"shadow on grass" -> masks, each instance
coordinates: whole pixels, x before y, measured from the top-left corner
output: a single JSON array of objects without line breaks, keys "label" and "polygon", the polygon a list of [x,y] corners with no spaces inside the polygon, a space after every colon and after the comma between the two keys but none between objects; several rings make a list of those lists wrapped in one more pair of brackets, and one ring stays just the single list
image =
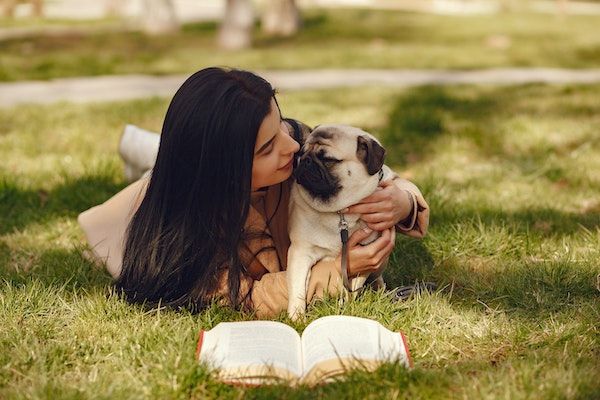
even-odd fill
[{"label": "shadow on grass", "polygon": [[[598,292],[594,289],[595,274],[599,272],[590,259],[582,262],[565,258],[558,260],[551,254],[544,260],[535,260],[529,256],[543,242],[559,242],[600,229],[600,213],[596,210],[579,213],[564,212],[553,209],[525,209],[508,213],[475,205],[459,208],[437,197],[435,181],[421,182],[421,189],[427,196],[432,209],[430,235],[436,235],[439,255],[432,255],[427,248],[427,239],[422,243],[404,238],[398,240],[390,270],[385,272],[389,287],[414,283],[418,280],[434,280],[439,286],[455,284],[456,295],[473,305],[475,300],[488,301],[528,312],[550,311],[581,298],[598,298]],[[530,129],[549,129],[544,125],[535,126],[535,120],[547,121],[564,120],[569,123],[588,120],[600,110],[589,88],[576,86],[549,86],[536,84],[522,86],[490,87],[416,87],[396,98],[389,117],[389,124],[381,129],[380,136],[388,151],[388,164],[404,166],[439,153],[442,143],[448,143],[447,137],[460,138],[473,145],[474,151],[486,157],[492,156],[515,166],[525,175],[543,169],[549,184],[563,180],[566,171],[546,163],[550,154],[568,157],[567,153],[590,139],[584,136],[560,146],[544,141],[538,145],[521,148],[504,145],[506,123],[516,116],[533,125],[523,127],[523,135]]]},{"label": "shadow on grass", "polygon": [[106,271],[91,263],[82,256],[82,248],[75,247],[69,250],[65,249],[57,249],[45,250],[38,253],[32,253],[27,260],[20,260],[18,267],[10,260],[3,260],[4,268],[0,271],[1,279],[8,282],[14,286],[28,285],[32,281],[37,281],[45,287],[62,287],[68,292],[75,292],[82,288],[89,289],[100,287],[106,287],[112,280]]},{"label": "shadow on grass", "polygon": [[[482,304],[497,306],[526,314],[557,311],[580,300],[600,300],[600,292],[595,288],[596,277],[600,272],[600,266],[593,264],[593,259],[577,260],[567,254],[560,256],[555,252],[542,259],[533,256],[543,240],[554,239],[559,242],[561,237],[583,235],[582,227],[592,232],[600,230],[600,213],[572,214],[546,209],[508,213],[492,210],[450,210],[439,207],[440,211],[433,213],[430,235],[436,235],[438,256],[433,256],[427,246],[427,239],[421,241],[403,237],[398,238],[389,266],[384,275],[388,288],[413,284],[418,281],[434,281],[447,292],[452,288],[454,301],[469,307],[481,308]],[[445,237],[449,238],[448,243],[442,243]],[[498,234],[496,229],[501,229],[502,233]]]},{"label": "shadow on grass", "polygon": [[400,286],[412,284],[418,281],[426,280],[431,278],[435,264],[435,260],[427,248],[424,242],[406,237],[397,237],[396,245],[390,259],[389,264],[384,273],[384,279],[388,288],[394,288]]},{"label": "shadow on grass", "polygon": [[59,217],[75,217],[81,212],[91,207],[102,203],[124,187],[124,183],[116,182],[112,176],[94,175],[96,176],[85,176],[77,179],[67,178],[66,182],[57,186],[49,191],[25,188],[17,182],[10,178],[0,176],[0,235],[23,229],[33,223],[43,223]]},{"label": "shadow on grass", "polygon": [[503,123],[518,115],[539,120],[563,118],[575,121],[592,117],[600,111],[594,100],[589,88],[576,86],[557,87],[540,84],[491,87],[468,87],[420,86],[409,90],[395,99],[389,117],[388,125],[382,128],[379,135],[388,151],[386,160],[386,164],[403,166],[417,161],[434,152],[443,136],[450,136],[469,140],[484,156],[497,156],[513,163],[526,173],[533,163],[537,165],[543,164],[551,153],[563,154],[585,144],[590,140],[584,136],[580,140],[571,141],[565,146],[549,147],[549,143],[542,143],[538,146],[519,151],[512,146],[505,147],[503,141]]},{"label": "shadow on grass", "polygon": [[[13,179],[0,176],[0,235],[26,229],[30,224],[51,224],[53,220],[60,218],[74,218],[81,212],[104,201],[122,188],[125,184],[116,182],[108,169],[106,175],[98,174],[76,178],[66,178],[65,182],[48,191],[25,188]],[[83,244],[77,244],[71,249],[58,248],[54,249],[21,249],[13,251],[4,243],[0,248],[0,272],[3,279],[16,285],[24,285],[33,280],[38,280],[42,285],[64,287],[71,290],[82,287],[87,288],[106,285],[110,280],[108,274],[82,257]]]},{"label": "shadow on grass", "polygon": [[574,235],[582,233],[582,228],[593,231],[600,228],[600,212],[596,211],[583,213],[569,213],[545,208],[539,209],[523,210],[516,212],[506,212],[490,209],[472,210],[468,209],[452,210],[447,207],[438,207],[431,219],[431,227],[438,228],[451,227],[459,223],[478,224],[485,228],[496,226],[504,226],[510,229],[512,233],[544,238]]},{"label": "shadow on grass", "polygon": [[381,137],[387,151],[386,163],[393,165],[403,165],[420,160],[423,156],[429,153],[436,144],[436,140],[443,135],[451,134],[449,127],[450,120],[468,120],[468,125],[475,125],[460,133],[468,136],[476,143],[483,147],[485,140],[494,140],[492,136],[486,136],[475,128],[487,120],[492,112],[500,107],[498,96],[479,96],[475,98],[468,98],[460,97],[447,88],[436,86],[422,86],[410,90],[405,94],[398,97],[395,102],[389,117],[389,125],[382,129]]}]

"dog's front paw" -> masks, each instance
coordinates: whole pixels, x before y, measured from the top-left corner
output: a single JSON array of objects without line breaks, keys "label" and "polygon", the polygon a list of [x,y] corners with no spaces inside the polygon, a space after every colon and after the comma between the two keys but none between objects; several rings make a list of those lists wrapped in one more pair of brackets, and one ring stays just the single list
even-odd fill
[{"label": "dog's front paw", "polygon": [[386,284],[382,276],[379,276],[371,282],[370,281],[369,286],[373,291],[385,290],[386,286]]},{"label": "dog's front paw", "polygon": [[304,316],[306,311],[306,306],[304,301],[290,301],[288,305],[288,315],[292,321],[298,321],[305,317]]}]

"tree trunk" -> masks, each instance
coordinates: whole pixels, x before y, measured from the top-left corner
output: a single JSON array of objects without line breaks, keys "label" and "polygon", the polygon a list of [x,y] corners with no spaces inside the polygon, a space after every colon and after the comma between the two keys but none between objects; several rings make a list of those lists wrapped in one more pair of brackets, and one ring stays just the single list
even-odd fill
[{"label": "tree trunk", "polygon": [[180,27],[179,21],[177,19],[174,6],[172,0],[144,0],[143,5],[144,8],[142,18],[143,18],[142,23],[144,32],[151,35],[157,35],[177,32]]},{"label": "tree trunk", "polygon": [[284,36],[290,36],[296,34],[299,30],[302,23],[300,13],[295,3],[295,0],[268,0],[265,5],[261,23],[263,32],[271,35]]},{"label": "tree trunk", "polygon": [[4,0],[4,2],[0,4],[4,5],[3,6],[3,16],[6,17],[10,18],[14,17],[14,14],[16,6],[16,0]]},{"label": "tree trunk", "polygon": [[252,42],[252,30],[254,23],[254,11],[250,0],[227,0],[226,5],[225,14],[220,27],[218,38],[218,43],[221,48],[229,50],[236,50],[250,47]]},{"label": "tree trunk", "polygon": [[105,16],[110,17],[122,17],[124,13],[123,12],[124,9],[126,5],[124,1],[122,0],[105,0]]},{"label": "tree trunk", "polygon": [[43,16],[43,0],[33,0],[32,2],[33,12],[33,16],[37,17],[38,18],[42,18]]},{"label": "tree trunk", "polygon": [[564,16],[567,14],[568,10],[568,0],[558,0],[556,1],[557,5],[557,11],[560,16]]},{"label": "tree trunk", "polygon": [[[5,1],[0,0],[0,6],[3,6],[3,10],[2,15],[6,17],[10,17],[10,18],[14,17],[15,9],[18,3],[20,3],[18,0],[3,0]],[[21,3],[26,3],[30,3],[32,8],[32,16],[39,18],[43,18],[43,0],[31,0],[27,1],[21,1]]]}]

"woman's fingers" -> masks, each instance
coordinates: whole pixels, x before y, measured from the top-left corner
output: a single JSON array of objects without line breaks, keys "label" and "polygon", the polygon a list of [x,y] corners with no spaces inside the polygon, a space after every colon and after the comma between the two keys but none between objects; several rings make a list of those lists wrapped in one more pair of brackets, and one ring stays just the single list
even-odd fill
[{"label": "woman's fingers", "polygon": [[373,242],[363,247],[363,249],[367,256],[371,258],[375,256],[380,251],[384,248],[389,244],[390,236],[391,234],[389,229],[382,232],[380,237]]},{"label": "woman's fingers", "polygon": [[383,249],[379,252],[378,257],[379,255],[379,262],[380,262],[385,258],[389,256],[393,250],[394,246],[395,248],[395,243],[396,233],[394,228],[390,229],[390,236],[388,245]]},{"label": "woman's fingers", "polygon": [[382,205],[378,202],[371,202],[369,203],[360,203],[349,207],[347,213],[354,214],[366,214],[375,213],[373,212],[381,211]]},{"label": "woman's fingers", "polygon": [[365,222],[370,223],[376,223],[384,221],[391,220],[393,215],[389,212],[376,212],[378,213],[365,214],[361,215],[361,219]]},{"label": "woman's fingers", "polygon": [[382,231],[388,229],[389,229],[395,226],[394,224],[388,221],[382,221],[384,222],[374,223],[375,224],[369,223],[368,226],[369,228],[374,230],[375,231]]},{"label": "woman's fingers", "polygon": [[[391,253],[395,239],[395,231],[393,228],[382,231],[381,236],[373,242],[364,246],[355,244],[350,247],[350,266],[352,275],[375,272],[378,269],[383,259]],[[356,232],[351,236],[352,242],[364,240],[370,233],[361,230]]]},{"label": "woman's fingers", "polygon": [[356,231],[351,235],[348,241],[348,246],[352,248],[352,247],[356,246],[362,241],[368,238],[373,232],[372,230],[367,228],[363,228]]},{"label": "woman's fingers", "polygon": [[[371,258],[373,268],[374,267],[379,267],[382,261],[391,254],[395,244],[395,229],[389,229],[383,232],[387,233],[385,240],[382,240],[382,245],[377,251]],[[383,238],[383,234],[382,236],[381,240]]]},{"label": "woman's fingers", "polygon": [[395,220],[394,215],[390,212],[385,213],[364,214],[360,218],[366,223],[368,227],[374,230],[379,231],[393,227],[397,221]]}]

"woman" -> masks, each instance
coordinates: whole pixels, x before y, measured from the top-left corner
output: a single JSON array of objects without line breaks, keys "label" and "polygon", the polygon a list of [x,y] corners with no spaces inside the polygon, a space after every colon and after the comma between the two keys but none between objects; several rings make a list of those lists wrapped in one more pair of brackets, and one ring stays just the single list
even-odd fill
[{"label": "woman", "polygon": [[[156,161],[151,176],[138,180],[101,205],[83,212],[78,219],[97,260],[103,261],[130,303],[158,304],[200,310],[216,299],[237,308],[256,312],[258,317],[272,317],[287,308],[287,293],[285,274],[289,238],[287,234],[287,207],[294,155],[300,147],[290,134],[290,125],[282,120],[273,88],[267,81],[247,71],[208,68],[195,73],[181,87],[172,100],[165,117]],[[381,238],[366,247],[357,244],[371,232],[357,231],[350,239],[351,275],[376,271],[394,249],[395,225],[400,222],[412,226],[397,226],[411,236],[422,237],[427,230],[428,208],[418,189],[412,184],[397,177],[363,202],[352,207],[349,212],[361,213],[370,227],[382,231]],[[325,292],[336,293],[341,287],[339,258],[331,261],[321,261],[314,265],[309,284],[308,299],[321,297]],[[419,215],[410,216],[411,200],[421,205]]]}]

